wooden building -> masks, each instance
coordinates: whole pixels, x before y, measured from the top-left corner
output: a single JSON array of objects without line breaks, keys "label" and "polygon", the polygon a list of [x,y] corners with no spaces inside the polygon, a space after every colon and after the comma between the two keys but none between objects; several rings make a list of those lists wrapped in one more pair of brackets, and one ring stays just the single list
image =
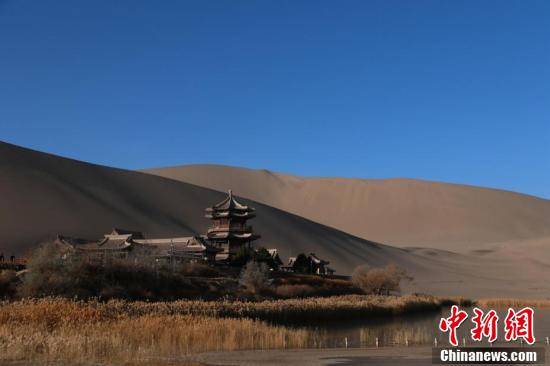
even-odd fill
[{"label": "wooden building", "polygon": [[219,260],[223,260],[228,259],[235,255],[241,248],[250,248],[252,242],[261,236],[254,234],[252,226],[247,225],[247,221],[255,217],[254,208],[248,206],[240,203],[234,198],[231,190],[229,190],[228,195],[223,201],[211,207],[206,209],[206,217],[213,221],[207,232],[207,237],[210,244],[222,250],[216,257]]},{"label": "wooden building", "polygon": [[59,236],[57,242],[89,258],[99,260],[105,260],[111,258],[134,258],[144,261],[148,258],[157,262],[166,261],[171,263],[186,261],[224,261],[229,259],[237,253],[241,248],[250,248],[252,242],[260,237],[253,233],[252,226],[247,225],[247,221],[255,217],[254,208],[242,204],[237,201],[230,190],[227,197],[221,202],[206,209],[206,217],[211,219],[211,225],[207,231],[206,235],[187,237],[161,238],[145,238],[141,232],[115,228],[98,241]]},{"label": "wooden building", "polygon": [[103,239],[97,241],[67,237],[59,235],[56,242],[69,247],[79,254],[83,255],[93,260],[103,261],[111,259],[133,259],[143,261],[147,261],[175,263],[189,261],[214,261],[216,254],[222,250],[208,244],[205,237],[200,236],[167,238],[145,239],[141,232],[127,230],[115,228],[111,233],[105,234]]},{"label": "wooden building", "polygon": [[315,255],[314,253],[310,253],[308,257],[312,264],[312,268],[314,273],[320,275],[333,275],[335,271],[331,268],[327,266],[330,262],[320,258]]},{"label": "wooden building", "polygon": [[315,253],[310,253],[307,257],[303,254],[297,257],[289,257],[288,264],[280,267],[281,270],[286,272],[305,273],[309,274],[326,275],[332,276],[336,271],[327,265],[331,262],[319,258]]}]

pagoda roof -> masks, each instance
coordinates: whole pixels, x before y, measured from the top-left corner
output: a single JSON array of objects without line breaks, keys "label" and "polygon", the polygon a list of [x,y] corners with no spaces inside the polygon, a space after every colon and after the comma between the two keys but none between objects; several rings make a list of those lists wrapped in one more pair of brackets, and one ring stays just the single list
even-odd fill
[{"label": "pagoda roof", "polygon": [[250,212],[255,210],[252,207],[239,203],[234,197],[231,190],[229,190],[228,195],[224,200],[215,205],[211,207],[206,209],[207,212],[224,211],[239,211]]},{"label": "pagoda roof", "polygon": [[215,218],[226,218],[230,217],[235,218],[243,218],[250,219],[255,217],[256,216],[253,212],[249,211],[242,212],[236,211],[215,211],[211,209],[206,209],[207,213],[204,217],[212,219]]},{"label": "pagoda roof", "polygon": [[209,239],[226,239],[230,238],[241,239],[245,239],[254,240],[260,238],[260,236],[252,233],[238,233],[232,232],[225,231],[221,232],[213,232],[208,235]]}]

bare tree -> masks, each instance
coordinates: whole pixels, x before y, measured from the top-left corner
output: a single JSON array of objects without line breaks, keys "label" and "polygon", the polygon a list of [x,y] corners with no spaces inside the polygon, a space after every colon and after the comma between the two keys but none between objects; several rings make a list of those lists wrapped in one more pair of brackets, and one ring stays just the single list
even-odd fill
[{"label": "bare tree", "polygon": [[264,263],[260,263],[253,261],[249,261],[243,269],[240,276],[240,283],[249,291],[254,294],[257,294],[267,287],[269,270],[268,266]]},{"label": "bare tree", "polygon": [[412,277],[408,276],[405,270],[402,269],[394,264],[390,264],[385,267],[379,268],[372,268],[370,269],[366,266],[360,266],[355,269],[352,275],[352,279],[353,283],[367,294],[384,295],[389,295],[391,292],[400,291],[400,284],[402,280],[412,280]]}]

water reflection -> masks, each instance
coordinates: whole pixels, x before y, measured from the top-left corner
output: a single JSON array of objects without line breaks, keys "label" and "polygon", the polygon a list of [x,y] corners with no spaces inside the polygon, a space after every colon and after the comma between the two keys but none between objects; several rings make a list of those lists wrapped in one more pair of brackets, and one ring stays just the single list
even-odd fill
[{"label": "water reflection", "polygon": [[[317,347],[345,347],[347,342],[348,347],[375,347],[377,340],[380,347],[397,346],[433,345],[435,338],[440,346],[448,345],[448,335],[442,333],[437,329],[440,318],[449,316],[449,309],[446,308],[439,312],[413,316],[402,316],[389,319],[366,319],[362,321],[328,323],[305,327],[313,333],[313,345]],[[534,329],[537,343],[546,343],[546,337],[550,336],[550,309],[536,309]],[[458,330],[458,336],[461,344],[470,345],[488,345],[488,342],[472,342],[469,333],[473,326],[472,319],[472,310],[468,308],[462,308],[469,313],[469,317]],[[505,344],[503,327],[507,309],[499,309],[498,313],[500,318],[498,326],[499,335],[497,344]]]}]

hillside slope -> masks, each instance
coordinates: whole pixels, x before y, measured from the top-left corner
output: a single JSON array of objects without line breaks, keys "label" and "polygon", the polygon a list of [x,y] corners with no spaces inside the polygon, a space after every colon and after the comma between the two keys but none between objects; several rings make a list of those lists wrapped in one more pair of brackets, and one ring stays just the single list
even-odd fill
[{"label": "hillside slope", "polygon": [[[223,193],[181,182],[147,174],[95,165],[30,150],[0,142],[0,251],[7,255],[24,253],[38,243],[59,233],[96,239],[115,226],[142,231],[149,237],[204,233],[209,221],[203,217],[203,209],[224,199]],[[417,248],[401,249],[365,240],[266,205],[243,199],[257,209],[257,217],[251,223],[262,236],[259,245],[278,248],[283,258],[302,252],[313,252],[331,261],[331,265],[341,274],[349,274],[357,265],[366,264],[373,266],[395,263],[404,268],[415,278],[404,286],[404,292],[423,292],[442,295],[547,297],[550,293],[550,286],[545,280],[550,260],[539,250],[541,257],[535,262],[530,258],[519,258],[511,252],[494,260],[494,255],[464,255],[440,250]],[[538,249],[546,244],[536,241],[531,245]],[[233,187],[237,194],[243,187]]]},{"label": "hillside slope", "polygon": [[550,236],[550,201],[526,195],[500,190],[408,179],[356,179],[334,178],[303,178],[265,171],[214,165],[191,165],[177,167],[146,170],[150,173],[218,190],[224,190],[237,186],[239,193],[243,196],[364,238],[397,246],[425,246],[456,251],[475,250],[481,245],[505,241],[530,239]]},{"label": "hillside slope", "polygon": [[[204,216],[204,209],[222,200],[226,194],[189,184],[141,173],[95,165],[26,149],[0,142],[0,192],[2,199],[0,206],[0,249],[7,254],[16,253],[21,254],[41,241],[54,237],[57,233],[90,238],[98,238],[115,226],[142,231],[148,236],[192,235],[205,232],[209,222]],[[341,273],[349,273],[354,266],[362,263],[381,264],[392,262],[400,263],[414,271],[420,270],[423,264],[421,259],[402,250],[360,239],[339,231],[291,214],[254,202],[243,200],[257,209],[257,217],[251,223],[256,231],[262,235],[259,245],[279,248],[283,258],[303,252],[315,252],[321,256],[330,259],[334,267]]]}]

